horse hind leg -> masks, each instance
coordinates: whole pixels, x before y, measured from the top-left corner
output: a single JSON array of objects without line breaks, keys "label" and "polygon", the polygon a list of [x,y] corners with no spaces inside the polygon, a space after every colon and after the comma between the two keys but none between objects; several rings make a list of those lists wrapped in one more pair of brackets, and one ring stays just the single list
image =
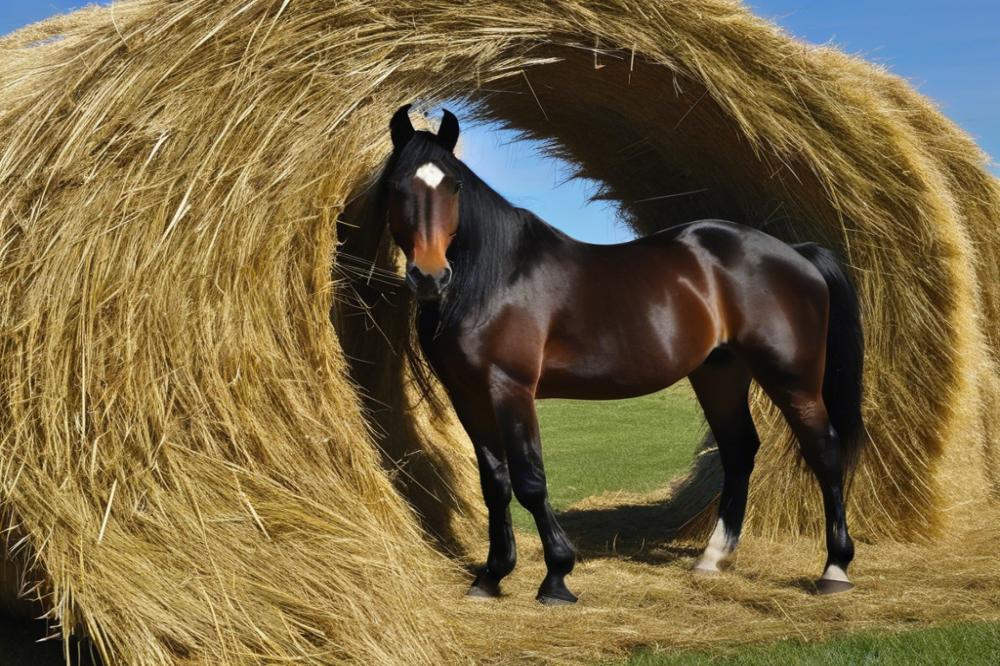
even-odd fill
[{"label": "horse hind leg", "polygon": [[854,556],[854,545],[847,528],[844,496],[842,454],[839,436],[830,423],[821,399],[801,412],[816,414],[798,435],[804,457],[820,484],[824,505],[828,558],[821,578],[817,583],[817,591],[821,594],[830,594],[846,591],[854,587],[847,577],[847,569]]},{"label": "horse hind leg", "polygon": [[694,567],[696,572],[706,574],[718,573],[720,563],[736,549],[741,534],[754,459],[760,443],[749,409],[748,394],[751,376],[747,368],[728,351],[717,351],[689,377],[717,444],[724,473],[724,481],[719,506],[719,517],[715,529],[705,550]]},{"label": "horse hind leg", "polygon": [[818,594],[832,594],[849,590],[854,587],[847,577],[847,569],[854,556],[854,544],[849,534],[846,519],[843,480],[842,448],[838,434],[832,426],[819,388],[776,388],[773,381],[762,381],[762,386],[782,412],[798,440],[803,457],[820,485],[824,506],[828,557],[822,576],[816,584]]}]

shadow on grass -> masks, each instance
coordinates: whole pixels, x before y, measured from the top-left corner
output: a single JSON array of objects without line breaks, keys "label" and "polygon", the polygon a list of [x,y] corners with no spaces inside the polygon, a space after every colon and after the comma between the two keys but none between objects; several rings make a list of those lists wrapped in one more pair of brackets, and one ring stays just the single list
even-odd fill
[{"label": "shadow on grass", "polygon": [[659,504],[622,505],[604,508],[572,509],[559,514],[559,521],[582,556],[589,558],[629,559],[651,564],[668,564],[678,559],[697,555],[700,550],[688,540],[677,540],[677,528],[670,529],[671,519],[675,517],[676,509],[669,501]]},{"label": "shadow on grass", "polygon": [[[695,556],[703,547],[689,533],[679,537],[677,527],[671,528],[672,520],[676,519],[676,507],[667,501],[660,503],[648,503],[593,507],[589,506],[556,511],[558,521],[580,555],[586,558],[628,559],[651,564],[667,564],[681,557]],[[515,520],[515,534],[537,535],[536,527],[528,515],[527,520]]]},{"label": "shadow on grass", "polygon": [[582,555],[589,557],[626,558],[653,564],[666,564],[680,557],[693,557],[700,551],[716,520],[715,506],[722,480],[713,449],[702,449],[686,478],[676,480],[672,489],[658,501],[642,501],[622,504],[594,505],[601,499],[593,499],[559,513],[559,521]]}]

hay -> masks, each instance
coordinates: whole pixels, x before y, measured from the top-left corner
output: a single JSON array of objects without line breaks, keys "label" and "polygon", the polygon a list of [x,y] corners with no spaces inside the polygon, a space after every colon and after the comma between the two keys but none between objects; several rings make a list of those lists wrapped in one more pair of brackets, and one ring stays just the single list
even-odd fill
[{"label": "hay", "polygon": [[[1000,187],[971,141],[898,79],[829,48],[805,47],[729,0],[512,3],[139,0],[56,18],[0,41],[0,271],[2,283],[0,499],[9,533],[33,566],[52,618],[89,634],[110,663],[237,663],[276,661],[397,663],[548,658],[569,660],[647,642],[695,646],[716,640],[826,634],[880,621],[892,626],[957,617],[998,618],[993,530],[965,533],[997,482],[1000,237]],[[637,230],[649,231],[695,217],[720,216],[754,224],[789,240],[818,239],[845,255],[861,291],[869,342],[866,413],[873,441],[853,482],[850,515],[858,535],[885,545],[860,545],[857,573],[865,591],[842,600],[813,600],[788,579],[817,572],[819,556],[795,534],[819,531],[818,492],[788,454],[787,438],[775,414],[758,399],[755,408],[765,442],[751,500],[751,537],[739,559],[740,574],[713,585],[688,578],[689,550],[648,557],[642,550],[585,562],[573,581],[586,595],[580,610],[556,615],[531,607],[525,591],[540,579],[537,546],[530,540],[510,589],[519,596],[488,607],[455,604],[466,576],[437,546],[482,557],[475,471],[463,439],[424,404],[413,410],[399,349],[408,310],[406,300],[374,304],[357,278],[331,280],[338,216],[346,239],[374,258],[381,241],[365,233],[364,191],[388,151],[387,118],[401,102],[468,98],[486,116],[542,139],[605,187]],[[718,474],[707,463],[676,496],[710,498]],[[706,500],[668,506],[676,524],[697,525]],[[888,540],[948,536],[927,552]]]}]

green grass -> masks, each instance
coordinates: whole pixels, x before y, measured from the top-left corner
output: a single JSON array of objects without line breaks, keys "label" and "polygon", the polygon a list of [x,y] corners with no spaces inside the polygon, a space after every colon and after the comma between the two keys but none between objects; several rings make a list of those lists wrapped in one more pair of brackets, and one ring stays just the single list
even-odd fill
[{"label": "green grass", "polygon": [[[628,400],[599,401],[544,400],[537,403],[545,467],[553,508],[560,510],[583,498],[609,491],[648,491],[663,486],[672,478],[687,468],[704,429],[701,411],[688,384],[684,382],[659,393]],[[533,529],[532,517],[514,502],[512,506],[513,521],[520,529]]]},{"label": "green grass", "polygon": [[670,654],[640,652],[621,664],[629,666],[692,666],[706,664],[722,666],[770,666],[776,664],[787,666],[807,665],[828,666],[868,665],[889,666],[910,666],[914,664],[968,665],[1000,664],[1000,625],[991,623],[964,623],[944,627],[910,630],[893,634],[878,632],[867,632],[855,634],[820,643],[804,643],[800,641],[782,641],[762,646],[722,648],[707,652],[686,652]]},{"label": "green grass", "polygon": [[[539,401],[537,408],[550,495],[554,507],[559,511],[586,497],[609,491],[650,491],[686,469],[705,428],[700,410],[686,382],[666,391],[632,400],[603,402],[555,400]],[[697,664],[762,666],[815,664],[825,666],[939,664],[1000,664],[1000,625],[993,623],[964,623],[943,627],[911,630],[898,633],[862,632],[814,644],[790,640],[755,646],[724,646],[705,651],[689,651],[668,653],[636,652],[630,659],[616,663],[622,666],[691,666]],[[516,528],[534,531],[531,517],[514,503],[512,511]]]}]

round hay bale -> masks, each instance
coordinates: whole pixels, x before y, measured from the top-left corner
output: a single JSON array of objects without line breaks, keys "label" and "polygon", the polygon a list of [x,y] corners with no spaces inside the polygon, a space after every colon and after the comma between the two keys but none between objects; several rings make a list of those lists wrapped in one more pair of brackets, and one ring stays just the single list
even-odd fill
[{"label": "round hay bale", "polygon": [[[604,186],[637,230],[650,231],[693,218],[719,216],[757,226],[788,240],[818,240],[840,251],[860,289],[868,338],[866,415],[872,440],[852,482],[850,517],[860,536],[914,539],[932,534],[997,487],[998,362],[1000,357],[998,282],[1000,188],[974,143],[898,79],[833,49],[804,46],[730,0],[511,3],[493,2],[265,0],[134,0],[33,26],[0,42],[0,319],[1,504],[14,539],[22,539],[43,582],[43,602],[66,628],[83,627],[110,663],[235,663],[293,659],[315,662],[442,663],[483,645],[455,624],[470,613],[445,606],[464,576],[436,545],[464,552],[480,514],[473,462],[458,430],[415,401],[399,350],[409,328],[406,295],[376,303],[356,278],[337,272],[337,219],[354,254],[392,265],[365,206],[365,191],[388,152],[387,120],[400,103],[469,99],[483,114],[542,140]],[[819,498],[773,410],[759,399],[754,405],[764,444],[751,498],[750,526],[755,533],[819,532]],[[713,483],[712,465],[702,465],[674,495],[676,525],[697,525]],[[568,649],[522,641],[526,655]],[[592,636],[625,640],[607,623]]]}]

